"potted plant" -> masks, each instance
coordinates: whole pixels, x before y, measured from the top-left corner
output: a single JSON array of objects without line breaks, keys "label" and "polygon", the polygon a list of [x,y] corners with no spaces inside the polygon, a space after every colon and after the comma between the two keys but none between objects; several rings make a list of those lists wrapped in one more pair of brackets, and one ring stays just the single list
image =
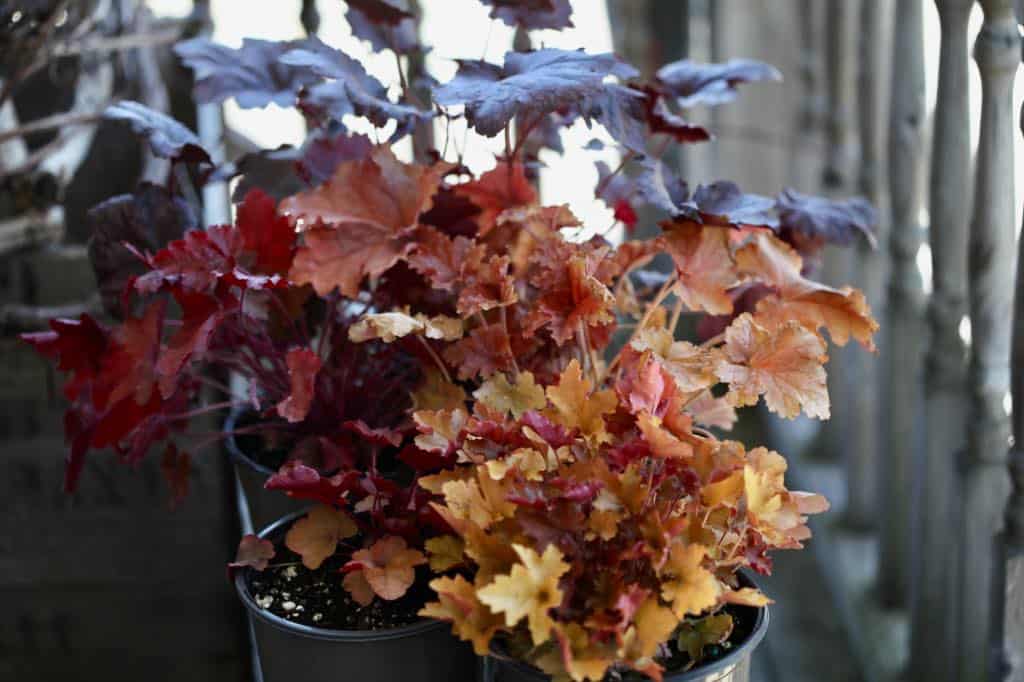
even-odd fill
[{"label": "potted plant", "polygon": [[[667,65],[649,82],[614,56],[553,49],[508,53],[502,65],[464,61],[452,81],[432,88],[432,111],[402,73],[399,100],[349,56],[310,37],[285,43],[247,41],[237,50],[199,39],[180,44],[176,51],[195,72],[197,97],[206,102],[234,98],[242,107],[297,103],[312,128],[304,147],[260,152],[217,167],[190,130],[133,102],[117,104],[108,115],[125,120],[177,168],[168,187],[148,186],[96,208],[97,254],[107,256],[101,282],[122,322],[110,327],[88,316],[52,322],[52,331],[24,337],[67,374],[68,486],[73,488],[88,450],[112,447],[130,464],[164,441],[164,469],[178,497],[185,495],[191,456],[226,440],[240,460],[264,457],[265,487],[311,505],[243,538],[230,568],[241,600],[254,616],[266,679],[333,679],[341,669],[365,679],[467,679],[474,665],[468,646],[451,638],[446,622],[481,655],[494,655],[504,679],[594,679],[625,674],[676,678],[738,664],[764,635],[767,599],[743,570],[768,571],[770,549],[798,547],[809,536],[804,517],[827,507],[822,497],[786,490],[781,456],[719,437],[735,420],[735,408],[759,402],[782,416],[828,417],[825,332],[840,346],[852,338],[869,348],[876,325],[860,292],[823,286],[809,279],[810,264],[823,245],[870,233],[871,210],[858,200],[835,203],[785,191],[776,199],[747,194],[726,180],[691,191],[659,158],[671,144],[708,140],[709,132],[682,119],[679,108],[728,100],[739,82],[777,78],[775,69],[756,62]],[[557,147],[557,131],[577,120],[600,124],[620,148],[622,163],[614,170],[599,164],[595,194],[629,230],[645,204],[664,213],[661,237],[618,245],[581,225],[566,205],[542,206],[533,183],[541,149]],[[445,145],[405,163],[392,148],[405,135],[426,130],[434,117],[459,118],[484,137],[504,134],[505,148],[490,171],[473,175]],[[349,2],[353,30],[377,48],[410,55],[409,12],[392,1]],[[239,205],[234,223],[198,231],[182,202],[188,186],[237,176]],[[496,18],[527,28],[567,26],[567,3],[488,3]],[[346,131],[341,120],[353,113],[393,132],[384,145]],[[157,223],[182,236],[157,251],[140,246],[138,226]],[[191,420],[215,412],[233,413],[222,433],[192,434]],[[673,263],[666,271],[652,266],[658,256]],[[696,329],[689,341],[676,340],[681,329]]]}]

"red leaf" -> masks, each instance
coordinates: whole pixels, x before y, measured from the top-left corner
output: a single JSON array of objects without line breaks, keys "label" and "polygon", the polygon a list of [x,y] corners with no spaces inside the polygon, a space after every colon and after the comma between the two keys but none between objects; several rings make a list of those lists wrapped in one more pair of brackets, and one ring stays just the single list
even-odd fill
[{"label": "red leaf", "polygon": [[447,348],[444,354],[446,360],[457,367],[459,378],[465,380],[478,376],[488,377],[498,371],[508,371],[512,369],[512,352],[509,338],[503,324],[497,323],[475,329],[467,336]]},{"label": "red leaf", "polygon": [[358,489],[359,474],[353,471],[328,477],[321,475],[316,469],[296,461],[291,461],[284,464],[277,473],[268,478],[264,487],[269,490],[283,490],[291,498],[318,501],[328,505],[337,504],[347,492]]},{"label": "red leaf", "polygon": [[224,306],[216,299],[203,294],[198,294],[176,289],[174,295],[183,312],[182,325],[170,340],[167,348],[162,354],[157,364],[157,370],[160,376],[160,390],[166,398],[174,393],[178,384],[179,376],[190,360],[202,357],[208,349],[211,339],[226,315],[237,309],[238,302],[232,298],[228,305]]},{"label": "red leaf", "polygon": [[291,392],[288,397],[277,405],[277,411],[280,416],[293,423],[300,422],[306,418],[313,400],[316,377],[321,367],[321,359],[313,350],[306,348],[294,348],[289,351],[286,357],[291,386]]},{"label": "red leaf", "polygon": [[187,452],[179,451],[174,443],[169,443],[164,453],[161,464],[161,471],[170,488],[171,494],[171,504],[173,508],[182,502],[188,494],[191,470],[191,458]]},{"label": "red leaf", "polygon": [[255,254],[254,270],[261,273],[286,275],[290,269],[295,250],[296,232],[288,218],[277,213],[274,200],[258,189],[249,192],[238,208],[236,221],[243,240],[245,250]]},{"label": "red leaf", "polygon": [[21,334],[20,338],[34,347],[37,352],[46,357],[57,361],[57,368],[64,372],[71,372],[75,375],[64,386],[64,396],[70,400],[77,398],[85,383],[93,379],[100,370],[102,359],[110,342],[110,332],[87,314],[82,314],[78,320],[60,319],[51,320],[49,324],[52,331]]},{"label": "red leaf", "polygon": [[114,331],[115,346],[109,350],[104,359],[102,374],[99,380],[102,386],[92,398],[97,407],[111,406],[129,397],[137,405],[143,405],[151,402],[157,380],[156,362],[161,350],[161,333],[163,328],[166,300],[158,300],[149,305],[142,318],[131,318]]},{"label": "red leaf", "polygon": [[536,203],[537,197],[536,191],[527,178],[523,164],[519,163],[510,164],[500,160],[495,168],[483,174],[478,180],[457,186],[454,192],[467,198],[480,208],[481,212],[477,220],[480,236],[484,236],[495,227],[497,217],[505,210],[519,206],[524,206]]},{"label": "red leaf", "polygon": [[385,0],[348,0],[348,5],[362,13],[367,19],[374,23],[392,26],[396,25],[405,19],[415,17],[411,13]]},{"label": "red leaf", "polygon": [[396,447],[402,443],[402,435],[398,432],[392,429],[384,428],[379,428],[375,429],[370,427],[362,420],[355,420],[342,423],[342,428],[358,435],[365,440],[375,445]]}]

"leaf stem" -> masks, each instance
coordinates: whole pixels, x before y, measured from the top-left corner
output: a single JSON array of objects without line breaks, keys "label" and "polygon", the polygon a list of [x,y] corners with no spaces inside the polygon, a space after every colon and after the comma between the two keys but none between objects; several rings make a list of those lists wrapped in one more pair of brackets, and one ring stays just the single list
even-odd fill
[{"label": "leaf stem", "polygon": [[447,368],[430,344],[420,335],[416,335],[417,340],[421,343],[440,370],[445,379],[450,383],[453,383],[450,374],[447,369]]},{"label": "leaf stem", "polygon": [[639,332],[644,329],[656,309],[660,307],[663,302],[671,292],[678,280],[678,275],[675,274],[666,280],[653,301],[648,305],[642,318],[633,332],[630,337],[618,352],[610,364],[605,374],[606,377],[618,364],[624,351],[631,343]]}]

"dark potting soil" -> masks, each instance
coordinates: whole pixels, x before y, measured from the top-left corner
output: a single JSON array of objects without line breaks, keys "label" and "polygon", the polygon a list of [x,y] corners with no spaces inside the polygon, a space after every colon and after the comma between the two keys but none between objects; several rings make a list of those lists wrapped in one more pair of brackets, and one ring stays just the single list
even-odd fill
[{"label": "dark potting soil", "polygon": [[345,562],[340,556],[329,557],[317,570],[311,570],[302,565],[300,557],[283,546],[279,546],[273,561],[263,572],[250,572],[249,588],[254,600],[263,609],[289,621],[317,628],[362,631],[388,629],[409,625],[421,620],[417,613],[430,598],[426,574],[417,574],[417,580],[404,597],[394,601],[375,600],[366,608],[354,601],[342,585],[344,574],[339,570]]}]

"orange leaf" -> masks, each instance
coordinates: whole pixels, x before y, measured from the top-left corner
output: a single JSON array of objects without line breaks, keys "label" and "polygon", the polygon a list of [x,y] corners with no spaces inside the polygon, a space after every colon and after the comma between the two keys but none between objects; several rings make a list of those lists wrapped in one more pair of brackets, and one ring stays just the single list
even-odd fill
[{"label": "orange leaf", "polygon": [[344,162],[338,165],[331,179],[318,187],[281,201],[281,212],[296,218],[301,230],[319,223],[330,225],[359,224],[361,230],[371,230],[395,237],[416,227],[420,214],[429,210],[442,179],[454,165],[442,161],[430,166],[401,163],[388,146],[382,145],[375,148],[367,158]]},{"label": "orange leaf", "polygon": [[878,328],[862,292],[851,288],[836,289],[805,279],[801,273],[803,264],[801,258],[791,247],[770,234],[758,232],[752,241],[740,248],[735,254],[736,264],[741,272],[762,282],[775,290],[779,296],[762,299],[757,306],[757,316],[768,324],[796,320],[812,331],[825,327],[835,344],[842,346],[852,337],[870,351],[875,349],[872,337]]},{"label": "orange leaf", "polygon": [[316,377],[321,367],[321,359],[313,350],[306,348],[295,348],[288,351],[286,358],[291,386],[291,391],[288,397],[277,404],[276,408],[279,415],[292,423],[301,422],[307,417],[314,396]]},{"label": "orange leaf", "polygon": [[252,534],[247,534],[240,540],[235,560],[227,565],[232,568],[250,567],[257,571],[261,571],[267,568],[269,560],[275,556],[275,549],[272,542]]},{"label": "orange leaf", "polygon": [[619,403],[614,392],[610,390],[592,392],[593,385],[590,380],[583,377],[581,368],[577,360],[573,359],[561,375],[557,386],[547,387],[547,396],[553,407],[553,419],[569,429],[579,428],[582,433],[598,442],[603,442],[609,438],[606,430],[604,416],[613,412]]},{"label": "orange leaf", "polygon": [[725,333],[724,357],[715,369],[719,378],[730,385],[729,398],[735,406],[754,405],[762,393],[769,409],[786,418],[794,418],[802,409],[809,416],[827,420],[829,416],[829,401],[823,364],[826,360],[824,341],[815,333],[793,320],[771,330],[762,327],[750,313],[744,313],[729,326]]},{"label": "orange leaf", "polygon": [[703,226],[691,221],[683,221],[665,226],[665,234],[659,239],[674,260],[679,280],[676,292],[688,309],[695,311],[703,311],[713,315],[725,315],[733,312],[733,303],[727,291],[736,284],[738,279],[729,244],[729,232],[726,228]]},{"label": "orange leaf", "polygon": [[323,561],[334,554],[340,541],[356,534],[359,529],[346,512],[323,505],[312,508],[308,514],[293,525],[286,535],[285,544],[288,548],[302,557],[303,565],[312,570],[319,568]]},{"label": "orange leaf", "polygon": [[428,562],[422,552],[408,547],[404,538],[397,536],[385,536],[366,549],[359,550],[353,553],[349,565],[356,565],[375,594],[386,600],[394,600],[403,596],[415,580],[415,567]]},{"label": "orange leaf", "polygon": [[417,227],[419,215],[429,209],[444,174],[451,168],[450,164],[440,163],[431,166],[409,165],[399,162],[389,148],[383,146],[375,149],[368,158],[341,163],[331,180],[317,188],[284,200],[281,205],[283,213],[297,217],[299,226],[305,230],[305,245],[297,251],[289,276],[297,284],[311,284],[320,296],[324,296],[337,286],[344,296],[356,297],[363,277],[377,277],[407,255],[413,245],[406,240]]},{"label": "orange leaf", "polygon": [[360,570],[356,570],[346,574],[343,579],[342,583],[344,588],[357,603],[364,607],[368,606],[372,603],[375,596],[373,589],[367,580],[364,572]]}]

